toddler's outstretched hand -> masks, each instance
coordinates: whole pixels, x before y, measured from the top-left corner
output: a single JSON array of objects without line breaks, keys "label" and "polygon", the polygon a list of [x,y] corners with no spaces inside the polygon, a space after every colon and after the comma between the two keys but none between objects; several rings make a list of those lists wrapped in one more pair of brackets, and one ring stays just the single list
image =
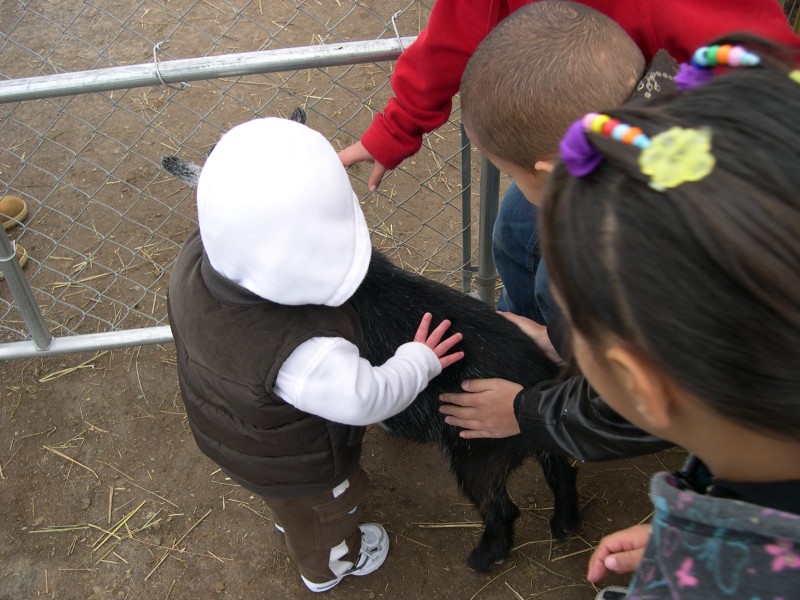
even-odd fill
[{"label": "toddler's outstretched hand", "polygon": [[590,558],[588,567],[587,580],[592,583],[596,583],[612,572],[619,574],[632,572],[639,566],[651,533],[651,524],[638,525],[616,532],[601,539],[597,548]]},{"label": "toddler's outstretched hand", "polygon": [[464,352],[460,351],[447,354],[454,346],[460,342],[463,337],[461,333],[456,333],[442,340],[443,337],[451,325],[451,321],[444,319],[433,332],[429,333],[432,317],[432,313],[425,313],[422,318],[421,322],[414,338],[414,341],[423,343],[429,347],[436,354],[443,369],[451,365],[460,360],[464,357]]}]

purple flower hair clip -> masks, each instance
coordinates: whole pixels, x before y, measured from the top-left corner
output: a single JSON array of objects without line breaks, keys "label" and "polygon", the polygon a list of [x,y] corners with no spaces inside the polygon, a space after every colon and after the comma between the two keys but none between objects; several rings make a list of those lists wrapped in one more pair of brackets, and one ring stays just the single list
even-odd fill
[{"label": "purple flower hair clip", "polygon": [[603,156],[596,147],[589,142],[584,129],[583,119],[579,119],[570,126],[560,143],[561,158],[570,174],[576,177],[583,177],[593,171],[603,160]]},{"label": "purple flower hair clip", "polygon": [[584,177],[593,171],[603,160],[603,156],[600,152],[589,140],[586,133],[590,131],[642,149],[647,148],[650,144],[650,140],[641,129],[623,123],[604,114],[589,113],[570,126],[560,144],[561,157],[569,173],[576,177]]},{"label": "purple flower hair clip", "polygon": [[696,89],[703,86],[713,78],[713,74],[711,70],[698,68],[688,63],[682,63],[679,67],[678,73],[674,76],[674,82],[678,90],[683,91]]}]

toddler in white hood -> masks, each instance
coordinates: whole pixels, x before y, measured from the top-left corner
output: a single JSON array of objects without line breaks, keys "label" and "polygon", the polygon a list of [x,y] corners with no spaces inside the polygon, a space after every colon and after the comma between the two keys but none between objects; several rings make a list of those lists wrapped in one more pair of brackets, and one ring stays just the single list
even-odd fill
[{"label": "toddler in white hood", "polygon": [[199,230],[187,240],[171,272],[168,305],[178,356],[178,373],[189,422],[198,446],[240,484],[264,497],[308,588],[316,592],[333,588],[346,575],[365,575],[380,567],[388,551],[388,537],[380,524],[358,524],[367,483],[358,461],[364,425],[389,418],[406,408],[440,371],[464,356],[451,350],[461,339],[460,334],[444,337],[451,323],[445,320],[430,334],[431,315],[425,313],[415,334],[385,364],[374,366],[360,357],[361,329],[357,315],[348,302],[366,275],[372,251],[365,218],[336,152],[322,135],[295,121],[271,118],[250,121],[233,128],[217,144],[200,172],[197,196]]},{"label": "toddler in white hood", "polygon": [[[332,146],[321,134],[293,120],[266,118],[246,122],[229,131],[215,147],[200,173],[197,196],[200,235],[211,266],[228,280],[265,299],[282,305],[321,305],[337,307],[345,303],[359,286],[367,271],[372,251],[367,224],[346,172]],[[439,344],[450,323],[445,321],[426,344],[428,316],[422,322],[424,332],[383,366],[373,367],[358,357],[358,348],[344,339],[328,337],[311,339],[297,348],[285,361],[278,374],[276,391],[282,399],[302,410],[343,424],[364,425],[383,420],[403,410],[441,369],[462,357],[461,353],[445,355],[460,339],[460,333]],[[330,389],[350,398],[351,402],[331,403]]]}]

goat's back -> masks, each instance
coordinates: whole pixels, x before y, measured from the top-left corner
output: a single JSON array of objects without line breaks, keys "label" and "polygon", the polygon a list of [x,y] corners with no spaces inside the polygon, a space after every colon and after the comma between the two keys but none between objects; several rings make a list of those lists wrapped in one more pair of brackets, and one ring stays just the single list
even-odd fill
[{"label": "goat's back", "polygon": [[[443,415],[438,412],[440,392],[461,392],[461,382],[468,379],[497,377],[517,382],[526,387],[555,376],[556,368],[525,333],[483,302],[419,275],[400,269],[374,249],[367,276],[351,300],[361,321],[364,332],[364,357],[374,365],[382,364],[393,355],[397,347],[411,340],[424,312],[433,313],[433,327],[446,318],[452,322],[451,331],[464,334],[460,347],[465,353],[465,358],[446,369],[429,384],[409,408],[384,423],[395,433],[420,441],[449,445],[469,443],[458,437],[458,429],[445,424]],[[493,440],[479,440],[471,443],[492,444]]]}]

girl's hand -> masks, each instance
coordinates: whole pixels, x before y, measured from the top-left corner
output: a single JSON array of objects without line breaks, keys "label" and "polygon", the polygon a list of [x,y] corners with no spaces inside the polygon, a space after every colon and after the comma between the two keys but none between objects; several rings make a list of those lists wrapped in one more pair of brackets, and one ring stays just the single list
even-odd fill
[{"label": "girl's hand", "polygon": [[640,563],[651,532],[651,524],[637,525],[602,538],[597,548],[590,558],[588,567],[587,580],[592,583],[597,583],[612,572],[619,574],[628,573],[636,570]]},{"label": "girl's hand", "polygon": [[452,323],[448,320],[442,321],[436,329],[428,334],[432,319],[432,313],[425,313],[423,316],[413,341],[423,343],[433,351],[439,359],[442,369],[447,367],[464,358],[464,351],[453,352],[452,354],[447,354],[452,348],[462,340],[463,336],[461,333],[456,333],[442,340],[442,338],[449,328]]}]

